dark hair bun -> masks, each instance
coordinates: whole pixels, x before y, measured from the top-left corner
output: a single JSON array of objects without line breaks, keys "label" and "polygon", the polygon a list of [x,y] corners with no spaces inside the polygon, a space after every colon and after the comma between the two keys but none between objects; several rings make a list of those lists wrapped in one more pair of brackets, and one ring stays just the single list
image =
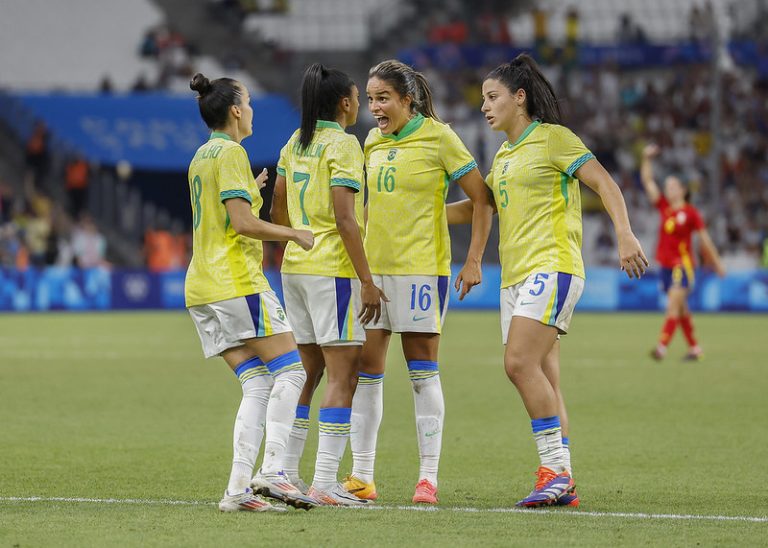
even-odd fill
[{"label": "dark hair bun", "polygon": [[204,96],[211,90],[212,86],[210,80],[201,73],[195,74],[190,82],[190,88],[193,90],[198,92],[200,96]]}]

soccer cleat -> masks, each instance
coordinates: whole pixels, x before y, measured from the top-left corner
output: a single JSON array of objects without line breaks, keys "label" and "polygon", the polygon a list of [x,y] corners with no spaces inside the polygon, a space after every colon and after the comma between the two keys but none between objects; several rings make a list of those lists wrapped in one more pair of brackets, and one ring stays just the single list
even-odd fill
[{"label": "soccer cleat", "polygon": [[664,359],[666,354],[666,348],[660,345],[651,350],[650,355],[651,358],[657,361],[660,361]]},{"label": "soccer cleat", "polygon": [[317,505],[315,500],[304,494],[290,482],[284,472],[265,474],[260,470],[252,479],[252,486],[255,492],[264,496],[281,501],[290,506],[300,509],[309,510]]},{"label": "soccer cleat", "polygon": [[346,491],[356,496],[357,498],[372,501],[378,498],[376,487],[374,482],[367,483],[351,474],[344,479],[343,486]]},{"label": "soccer cleat", "polygon": [[698,346],[691,347],[686,355],[683,357],[683,361],[699,361],[703,359],[703,352],[701,348],[697,345]]},{"label": "soccer cleat", "polygon": [[341,483],[338,483],[329,489],[321,490],[313,486],[309,490],[307,495],[313,498],[320,504],[326,506],[363,506],[371,504],[370,500],[361,499],[347,491]]},{"label": "soccer cleat", "polygon": [[283,512],[287,510],[283,507],[274,506],[258,495],[254,494],[251,488],[247,488],[245,492],[237,495],[229,495],[226,491],[219,504],[219,510],[222,512],[236,512],[240,511],[255,512]]},{"label": "soccer cleat", "polygon": [[562,506],[577,507],[580,505],[580,500],[574,488],[573,492],[563,494],[561,497],[557,499],[554,505],[558,506]]},{"label": "soccer cleat", "polygon": [[575,491],[575,484],[571,476],[566,471],[559,474],[547,467],[540,466],[536,472],[537,480],[533,491],[525,498],[517,502],[515,506],[533,508],[555,504],[560,498]]},{"label": "soccer cleat", "polygon": [[305,483],[300,477],[296,476],[297,477],[289,477],[290,483],[294,485],[302,494],[306,495],[311,487]]},{"label": "soccer cleat", "polygon": [[432,484],[428,479],[421,479],[417,484],[414,495],[412,499],[413,504],[414,503],[438,504],[437,493],[437,487]]}]

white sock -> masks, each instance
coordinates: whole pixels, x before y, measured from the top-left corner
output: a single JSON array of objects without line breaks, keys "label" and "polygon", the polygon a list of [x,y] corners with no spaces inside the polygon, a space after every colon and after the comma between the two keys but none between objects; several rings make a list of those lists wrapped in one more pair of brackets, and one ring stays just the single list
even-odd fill
[{"label": "white sock", "polygon": [[323,490],[333,487],[338,481],[338,468],[346,447],[350,430],[351,408],[321,408],[319,414],[319,439],[314,478],[312,485],[318,489]]},{"label": "white sock", "polygon": [[297,351],[294,350],[276,358],[266,364],[275,380],[267,408],[266,425],[266,434],[264,458],[261,469],[263,473],[268,474],[276,473],[283,470],[286,449],[291,430],[295,420],[296,408],[306,377]]},{"label": "white sock", "polygon": [[287,444],[284,461],[284,471],[291,481],[299,478],[299,466],[308,434],[310,406],[298,405],[296,409],[296,415]]},{"label": "white sock", "polygon": [[246,488],[250,486],[250,481],[263,438],[268,401],[273,384],[273,380],[263,363],[257,358],[252,358],[239,366],[235,371],[242,384],[243,395],[234,425],[233,444],[233,463],[227,489],[228,494],[237,494],[245,492]]},{"label": "white sock", "polygon": [[413,390],[420,461],[419,479],[426,479],[436,486],[441,447],[445,410],[444,401],[437,362],[416,360],[407,361]]},{"label": "white sock", "polygon": [[562,473],[565,469],[565,465],[560,421],[558,416],[536,419],[532,419],[531,423],[534,437],[542,466],[549,468],[557,473]]},{"label": "white sock", "polygon": [[383,413],[383,375],[371,375],[360,373],[356,390],[352,404],[350,442],[353,458],[353,468],[352,475],[367,483],[372,483],[374,479],[374,467],[378,432]]},{"label": "white sock", "polygon": [[564,466],[569,475],[573,476],[571,462],[571,457],[569,441],[569,437],[562,437],[562,442],[564,462]]}]

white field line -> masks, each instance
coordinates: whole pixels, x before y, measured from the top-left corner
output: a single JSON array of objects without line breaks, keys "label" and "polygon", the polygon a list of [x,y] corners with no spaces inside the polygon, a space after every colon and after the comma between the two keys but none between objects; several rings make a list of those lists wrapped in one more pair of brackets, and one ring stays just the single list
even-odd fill
[{"label": "white field line", "polygon": [[[376,510],[394,510],[432,512],[489,513],[540,514],[586,517],[619,518],[655,520],[714,521],[727,521],[761,523],[768,523],[768,517],[676,514],[635,513],[631,512],[601,512],[570,510],[503,508],[446,507],[375,505],[366,507],[357,507],[353,509]],[[76,503],[152,505],[214,506],[216,502],[208,501],[162,500],[140,499],[130,499],[67,497],[48,497],[33,496],[29,497],[0,497],[0,502],[53,502]]]}]

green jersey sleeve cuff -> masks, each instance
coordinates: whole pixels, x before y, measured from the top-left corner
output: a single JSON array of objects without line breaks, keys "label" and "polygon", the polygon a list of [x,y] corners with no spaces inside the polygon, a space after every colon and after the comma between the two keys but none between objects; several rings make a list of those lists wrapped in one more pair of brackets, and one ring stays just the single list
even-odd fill
[{"label": "green jersey sleeve cuff", "polygon": [[246,200],[250,203],[252,203],[252,199],[250,195],[247,191],[243,190],[228,190],[220,192],[220,201],[223,202],[229,199],[236,198],[241,198]]},{"label": "green jersey sleeve cuff", "polygon": [[576,160],[567,168],[566,173],[571,178],[575,172],[584,164],[591,159],[595,158],[594,153],[588,152],[580,157]]},{"label": "green jersey sleeve cuff", "polygon": [[459,179],[477,167],[477,163],[473,160],[472,161],[452,173],[449,177],[450,181],[455,181]]},{"label": "green jersey sleeve cuff", "polygon": [[332,178],[330,182],[330,186],[345,186],[351,188],[357,192],[359,192],[361,187],[361,183],[355,180],[346,178]]},{"label": "green jersey sleeve cuff", "polygon": [[283,168],[278,166],[276,170],[278,175],[285,177],[286,175],[286,170]]}]

